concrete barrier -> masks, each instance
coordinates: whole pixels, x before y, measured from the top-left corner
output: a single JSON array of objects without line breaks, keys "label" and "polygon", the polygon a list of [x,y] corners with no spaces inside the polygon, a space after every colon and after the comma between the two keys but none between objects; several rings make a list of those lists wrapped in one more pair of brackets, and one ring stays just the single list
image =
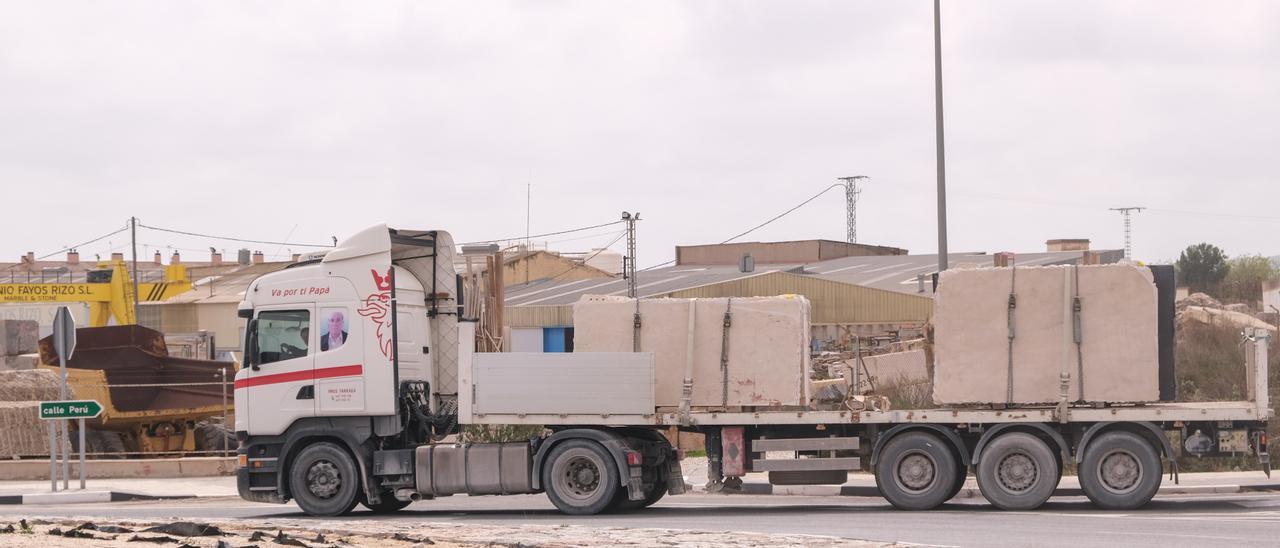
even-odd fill
[{"label": "concrete barrier", "polygon": [[[186,458],[91,460],[86,462],[87,477],[91,479],[159,478],[175,478],[221,476],[234,475],[236,463],[235,457],[188,457]],[[48,480],[50,465],[48,460],[13,460],[0,462],[0,481],[27,480]],[[79,464],[74,458],[71,463],[71,478],[75,481],[79,476]]]}]

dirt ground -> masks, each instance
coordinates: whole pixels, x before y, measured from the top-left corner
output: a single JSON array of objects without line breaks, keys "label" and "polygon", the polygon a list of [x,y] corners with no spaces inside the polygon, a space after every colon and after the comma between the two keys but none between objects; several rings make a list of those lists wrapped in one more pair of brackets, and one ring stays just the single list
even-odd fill
[{"label": "dirt ground", "polygon": [[268,527],[259,522],[237,521],[191,522],[161,522],[137,520],[73,519],[48,519],[33,517],[19,522],[0,523],[0,545],[18,547],[62,548],[115,547],[139,548],[143,546],[221,548],[296,546],[308,548],[359,548],[366,547],[421,548],[429,546],[443,548],[489,546],[512,547],[551,547],[604,546],[702,548],[726,546],[755,547],[791,546],[800,547],[867,547],[892,545],[822,536],[716,532],[561,525],[521,525],[505,526],[445,524],[406,524],[391,522],[371,522],[345,523],[341,521],[277,520]]}]

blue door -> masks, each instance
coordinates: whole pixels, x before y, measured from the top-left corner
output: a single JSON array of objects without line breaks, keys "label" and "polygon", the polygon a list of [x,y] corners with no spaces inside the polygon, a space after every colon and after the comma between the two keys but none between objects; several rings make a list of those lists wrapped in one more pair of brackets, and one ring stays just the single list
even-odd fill
[{"label": "blue door", "polygon": [[548,327],[543,329],[543,352],[566,352],[566,328],[562,327]]}]

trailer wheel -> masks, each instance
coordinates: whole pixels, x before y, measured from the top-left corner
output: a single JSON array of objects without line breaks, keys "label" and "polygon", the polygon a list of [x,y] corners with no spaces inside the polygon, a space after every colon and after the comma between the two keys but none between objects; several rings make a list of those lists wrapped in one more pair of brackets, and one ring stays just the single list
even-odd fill
[{"label": "trailer wheel", "polygon": [[577,439],[563,442],[555,447],[548,456],[544,466],[542,483],[551,502],[564,513],[574,515],[592,515],[607,510],[614,502],[620,488],[620,477],[612,457],[602,445],[592,441]]},{"label": "trailer wheel", "polygon": [[909,432],[896,436],[886,443],[876,464],[875,473],[877,485],[883,497],[897,508],[905,510],[927,510],[937,507],[950,498],[955,485],[958,466],[953,450],[939,437],[923,432]]},{"label": "trailer wheel", "polygon": [[1061,478],[1061,469],[1053,452],[1045,442],[1036,436],[1021,432],[1013,432],[1000,435],[993,440],[981,454],[976,473],[979,488],[984,497],[993,505],[1004,510],[1031,510],[1039,507],[1052,495]]},{"label": "trailer wheel", "polygon": [[968,474],[968,468],[960,459],[957,455],[956,459],[957,461],[955,477],[955,480],[951,489],[948,493],[946,500],[948,501],[955,498],[963,488]]},{"label": "trailer wheel", "polygon": [[1162,480],[1162,470],[1158,450],[1141,436],[1126,431],[1113,431],[1101,434],[1086,447],[1078,473],[1083,491],[1094,504],[1102,508],[1127,510],[1141,507],[1151,500],[1158,490]]},{"label": "trailer wheel", "polygon": [[360,480],[355,462],[345,449],[331,442],[318,442],[303,448],[292,461],[289,472],[289,491],[299,506],[306,514],[321,516],[337,516],[349,512],[361,498]]}]

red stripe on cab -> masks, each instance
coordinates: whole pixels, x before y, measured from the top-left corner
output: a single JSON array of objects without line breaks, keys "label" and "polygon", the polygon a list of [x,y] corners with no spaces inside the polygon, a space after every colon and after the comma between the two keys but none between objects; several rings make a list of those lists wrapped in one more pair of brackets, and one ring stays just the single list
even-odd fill
[{"label": "red stripe on cab", "polygon": [[361,375],[363,371],[362,364],[342,366],[258,376],[235,380],[234,389],[239,389],[257,386],[330,378]]}]

